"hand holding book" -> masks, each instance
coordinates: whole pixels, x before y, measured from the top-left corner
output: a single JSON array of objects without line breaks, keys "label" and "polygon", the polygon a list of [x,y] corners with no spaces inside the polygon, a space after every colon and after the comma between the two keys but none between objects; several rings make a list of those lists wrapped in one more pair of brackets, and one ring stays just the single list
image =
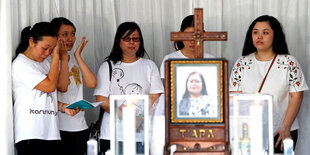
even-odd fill
[{"label": "hand holding book", "polygon": [[103,102],[96,102],[92,103],[88,101],[83,99],[84,100],[80,100],[71,104],[65,108],[73,109],[80,108],[78,109],[85,110],[83,109],[93,108],[98,106],[103,103],[105,102],[101,101]]}]

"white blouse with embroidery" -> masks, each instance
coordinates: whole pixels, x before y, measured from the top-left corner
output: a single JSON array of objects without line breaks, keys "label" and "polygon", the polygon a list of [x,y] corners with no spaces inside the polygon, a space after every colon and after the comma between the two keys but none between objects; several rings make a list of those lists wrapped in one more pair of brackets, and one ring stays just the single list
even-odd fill
[{"label": "white blouse with embroidery", "polygon": [[[282,122],[285,116],[288,106],[290,98],[289,93],[292,92],[298,92],[308,90],[308,87],[305,80],[301,67],[298,62],[293,56],[289,55],[278,55],[266,79],[261,92],[263,94],[269,94],[273,96],[273,131],[275,132],[278,128],[282,126]],[[260,86],[268,70],[272,60],[268,61],[258,61],[255,57],[254,53],[247,56],[240,57],[235,64],[232,69],[229,87],[230,91],[241,91],[244,93],[254,93],[258,92]],[[296,118],[292,125],[291,130],[295,130],[299,128],[298,122]]]}]

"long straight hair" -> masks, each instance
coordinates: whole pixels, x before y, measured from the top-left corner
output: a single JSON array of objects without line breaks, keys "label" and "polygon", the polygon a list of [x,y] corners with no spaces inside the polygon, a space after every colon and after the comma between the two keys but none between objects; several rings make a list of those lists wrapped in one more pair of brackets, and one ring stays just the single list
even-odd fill
[{"label": "long straight hair", "polygon": [[272,45],[273,51],[277,54],[289,54],[289,52],[286,41],[284,32],[280,23],[275,17],[267,15],[264,15],[257,18],[252,22],[247,31],[245,40],[242,53],[242,56],[246,56],[257,51],[257,50],[253,43],[252,36],[252,32],[254,27],[257,22],[265,22],[269,23],[269,24],[272,29],[274,33],[274,36]]},{"label": "long straight hair", "polygon": [[[142,33],[138,25],[134,22],[124,22],[118,26],[116,34],[114,40],[114,42],[110,55],[105,59],[110,60],[115,64],[123,59],[123,52],[121,48],[120,47],[120,41],[123,35],[126,34],[125,38],[132,34],[137,29],[140,37],[140,45],[138,50],[136,54],[136,57],[143,57],[146,52],[144,46],[144,42],[143,38]],[[128,34],[127,32],[128,30]]]}]

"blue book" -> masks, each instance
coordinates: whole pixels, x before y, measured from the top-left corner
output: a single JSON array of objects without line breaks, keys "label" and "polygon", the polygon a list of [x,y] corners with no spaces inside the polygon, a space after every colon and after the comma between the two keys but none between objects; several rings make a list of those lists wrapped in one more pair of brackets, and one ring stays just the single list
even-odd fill
[{"label": "blue book", "polygon": [[103,102],[96,102],[92,103],[85,100],[80,100],[78,101],[73,103],[66,107],[67,108],[72,109],[76,109],[78,107],[80,109],[85,109],[92,108],[96,107],[101,104],[105,102],[101,101]]}]

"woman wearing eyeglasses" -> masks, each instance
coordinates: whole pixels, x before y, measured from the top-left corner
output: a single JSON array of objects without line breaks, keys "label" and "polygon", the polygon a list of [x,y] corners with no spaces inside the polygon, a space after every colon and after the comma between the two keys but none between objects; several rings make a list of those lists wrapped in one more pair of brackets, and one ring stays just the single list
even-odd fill
[{"label": "woman wearing eyeglasses", "polygon": [[[102,121],[100,132],[100,150],[104,154],[110,147],[110,112],[109,95],[128,95],[133,94],[137,95],[146,94],[150,94],[151,106],[159,98],[160,94],[164,92],[163,85],[161,81],[159,71],[155,63],[151,60],[143,58],[144,54],[146,54],[144,47],[144,43],[141,31],[138,25],[133,22],[126,22],[119,25],[116,33],[112,50],[110,54],[106,59],[106,60],[111,62],[112,66],[112,73],[109,73],[109,67],[108,62],[104,62],[100,67],[97,76],[98,84],[94,92],[97,101],[105,101],[105,103],[100,105],[105,111]],[[141,154],[149,150],[144,150],[143,133],[144,132],[140,125],[136,125],[136,141],[138,141],[136,145],[136,151]],[[113,74],[110,80],[109,74]]]}]

